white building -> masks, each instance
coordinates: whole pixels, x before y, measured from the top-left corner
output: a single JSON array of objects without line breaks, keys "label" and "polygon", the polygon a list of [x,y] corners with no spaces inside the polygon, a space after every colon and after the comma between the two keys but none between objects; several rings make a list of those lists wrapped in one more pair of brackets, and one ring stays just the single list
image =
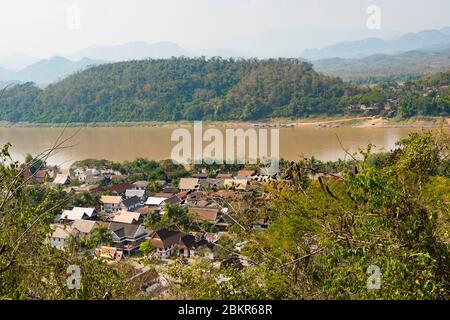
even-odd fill
[{"label": "white building", "polygon": [[71,226],[63,225],[53,225],[52,228],[54,230],[50,238],[50,246],[57,249],[61,250],[65,250],[68,244],[68,241],[71,237],[76,235],[77,233]]},{"label": "white building", "polygon": [[94,218],[96,215],[95,208],[74,207],[72,210],[64,210],[61,216],[62,221],[63,220],[88,220]]},{"label": "white building", "polygon": [[146,202],[146,206],[147,205],[151,207],[160,207],[164,201],[168,199],[169,198],[161,197],[149,197]]},{"label": "white building", "polygon": [[135,196],[136,196],[142,201],[144,201],[145,197],[145,190],[139,189],[128,189],[127,191],[126,189],[125,196],[127,198],[131,198]]},{"label": "white building", "polygon": [[153,246],[156,250],[156,254],[161,258],[168,258],[174,254],[177,245],[181,238],[185,234],[181,233],[183,232],[171,230],[163,229],[153,233],[149,238]]},{"label": "white building", "polygon": [[101,199],[101,210],[109,213],[113,212],[117,212],[121,210],[120,204],[122,203],[122,197],[118,196],[102,196]]}]

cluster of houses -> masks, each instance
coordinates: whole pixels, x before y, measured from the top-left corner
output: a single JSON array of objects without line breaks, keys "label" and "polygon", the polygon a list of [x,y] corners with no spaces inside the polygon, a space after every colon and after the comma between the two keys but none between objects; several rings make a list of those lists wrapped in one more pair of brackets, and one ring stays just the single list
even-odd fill
[{"label": "cluster of houses", "polygon": [[[177,188],[164,182],[161,192],[149,192],[149,181],[137,181],[133,183],[124,183],[112,184],[104,188],[100,188],[93,177],[105,176],[97,170],[90,169],[90,174],[79,172],[73,178],[63,175],[57,175],[52,183],[65,186],[68,192],[88,191],[100,193],[100,205],[95,208],[76,207],[63,211],[52,226],[53,232],[50,237],[51,246],[58,249],[65,250],[70,244],[73,238],[88,240],[98,227],[106,228],[111,235],[112,244],[95,249],[95,255],[113,260],[119,260],[139,252],[139,245],[145,241],[150,241],[154,250],[151,255],[165,259],[176,255],[186,258],[200,258],[215,259],[217,255],[217,248],[216,243],[234,222],[230,209],[227,205],[227,200],[241,200],[252,195],[250,188],[259,185],[260,178],[254,170],[241,170],[235,175],[228,173],[219,174],[214,178],[210,178],[204,173],[193,174],[189,177],[180,179]],[[149,230],[142,224],[149,214],[164,215],[164,208],[169,204],[175,204],[185,206],[191,221],[203,226],[207,226],[207,230],[186,232],[166,229],[156,230]],[[94,182],[95,188],[86,188],[91,184],[85,183],[77,187],[70,187],[70,181],[80,178]],[[255,227],[267,227],[267,223],[263,221],[255,221]]]},{"label": "cluster of houses", "polygon": [[[357,103],[348,105],[346,109],[347,113],[355,113],[367,115],[378,115],[383,114],[387,116],[393,115],[397,109],[398,99],[389,98],[383,103],[372,103],[374,104]],[[404,82],[399,82],[395,85],[389,86],[389,89],[396,94],[400,94],[406,87],[409,92],[414,93],[420,95],[424,97],[433,96],[439,97],[442,95],[448,94],[449,90],[449,82],[446,80],[441,80],[439,84],[435,86],[426,86],[422,87],[417,85],[409,86]],[[371,87],[378,85],[368,86]]]},{"label": "cluster of houses", "polygon": [[346,109],[348,113],[360,113],[366,115],[378,115],[383,112],[387,113],[388,116],[394,113],[397,108],[397,100],[395,99],[387,99],[386,102],[382,103],[377,103],[369,105],[364,103],[358,104],[353,104],[349,105]]}]

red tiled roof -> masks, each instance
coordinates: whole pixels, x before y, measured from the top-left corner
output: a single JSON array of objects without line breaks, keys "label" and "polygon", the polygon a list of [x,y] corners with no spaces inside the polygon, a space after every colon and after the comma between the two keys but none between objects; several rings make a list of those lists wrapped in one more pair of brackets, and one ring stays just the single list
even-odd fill
[{"label": "red tiled roof", "polygon": [[218,213],[218,209],[212,208],[208,208],[193,207],[189,208],[188,214],[191,216],[194,221],[199,222],[207,221],[208,223],[215,224],[217,220]]},{"label": "red tiled roof", "polygon": [[185,199],[190,192],[191,191],[182,191],[184,192],[180,192],[175,195],[178,196],[181,200]]},{"label": "red tiled roof", "polygon": [[165,229],[164,229],[157,231],[152,235],[150,240],[152,244],[155,248],[159,248],[161,249],[168,248],[173,245],[177,244],[181,238],[184,234],[183,232]]},{"label": "red tiled roof", "polygon": [[34,177],[35,175],[35,178],[40,178],[45,179],[48,174],[47,170],[39,170],[35,173]]},{"label": "red tiled roof", "polygon": [[175,194],[171,193],[161,192],[160,193],[156,193],[154,196],[154,197],[163,198],[169,198],[173,196]]},{"label": "red tiled roof", "polygon": [[251,177],[251,176],[255,175],[256,171],[254,170],[240,170],[237,175],[239,177]]},{"label": "red tiled roof", "polygon": [[114,191],[118,193],[125,193],[126,191],[126,190],[134,188],[132,184],[125,183],[121,183],[123,184],[119,184],[111,186],[108,188],[110,191]]},{"label": "red tiled roof", "polygon": [[145,214],[143,215],[147,214],[152,213],[156,211],[158,211],[161,209],[157,208],[151,208],[147,207],[143,207],[138,209],[135,211],[141,214]]}]

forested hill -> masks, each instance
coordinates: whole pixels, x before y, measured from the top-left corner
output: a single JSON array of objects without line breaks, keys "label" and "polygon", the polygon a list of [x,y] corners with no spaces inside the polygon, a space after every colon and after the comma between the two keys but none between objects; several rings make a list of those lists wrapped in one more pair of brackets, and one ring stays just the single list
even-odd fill
[{"label": "forested hill", "polygon": [[314,71],[311,64],[292,59],[253,60],[172,58],[172,59],[130,61],[96,66],[70,76],[42,90],[30,83],[18,85],[5,91],[0,99],[0,119],[12,122],[43,122],[47,123],[80,122],[142,121],[151,120],[167,121],[176,120],[251,120],[272,117],[294,117],[318,114],[343,114],[349,96],[357,94],[362,89],[348,84],[337,78],[322,75]]},{"label": "forested hill", "polygon": [[425,75],[441,71],[450,69],[450,45],[443,50],[417,51],[411,51],[392,55],[378,54],[362,58],[352,59],[333,58],[314,61],[314,69],[324,74],[331,76],[338,76],[347,81],[351,81],[357,83],[377,83],[381,81],[401,81],[417,79]]}]

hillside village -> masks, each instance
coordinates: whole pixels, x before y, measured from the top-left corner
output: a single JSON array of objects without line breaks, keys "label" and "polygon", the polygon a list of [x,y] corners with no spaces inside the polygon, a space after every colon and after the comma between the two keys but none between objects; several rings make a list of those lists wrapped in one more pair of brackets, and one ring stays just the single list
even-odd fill
[{"label": "hillside village", "polygon": [[[48,237],[50,246],[59,250],[71,250],[75,244],[76,248],[91,254],[94,259],[103,259],[110,263],[130,262],[143,273],[151,269],[145,264],[152,261],[160,267],[172,263],[176,259],[184,259],[186,265],[200,259],[208,261],[218,267],[229,260],[217,259],[223,249],[219,242],[237,222],[233,217],[234,203],[264,199],[263,183],[280,177],[268,177],[259,175],[256,169],[246,169],[242,167],[235,172],[223,172],[218,169],[208,172],[204,169],[198,172],[185,172],[181,178],[155,181],[139,180],[133,181],[133,177],[111,168],[81,167],[71,168],[69,174],[57,173],[48,168],[39,168],[33,173],[29,165],[25,164],[25,179],[31,185],[38,185],[59,190],[75,197],[88,194],[93,198],[96,205],[86,206],[69,206],[56,216],[51,226],[52,233]],[[157,222],[172,211],[185,212],[188,223],[185,228],[175,224],[152,228],[151,222]],[[269,223],[267,219],[257,219],[251,223],[253,228],[266,229]],[[233,256],[244,267],[245,259],[240,260],[239,253]],[[238,253],[241,246],[246,244],[237,244],[234,251]],[[92,246],[93,238],[97,239]]]}]

